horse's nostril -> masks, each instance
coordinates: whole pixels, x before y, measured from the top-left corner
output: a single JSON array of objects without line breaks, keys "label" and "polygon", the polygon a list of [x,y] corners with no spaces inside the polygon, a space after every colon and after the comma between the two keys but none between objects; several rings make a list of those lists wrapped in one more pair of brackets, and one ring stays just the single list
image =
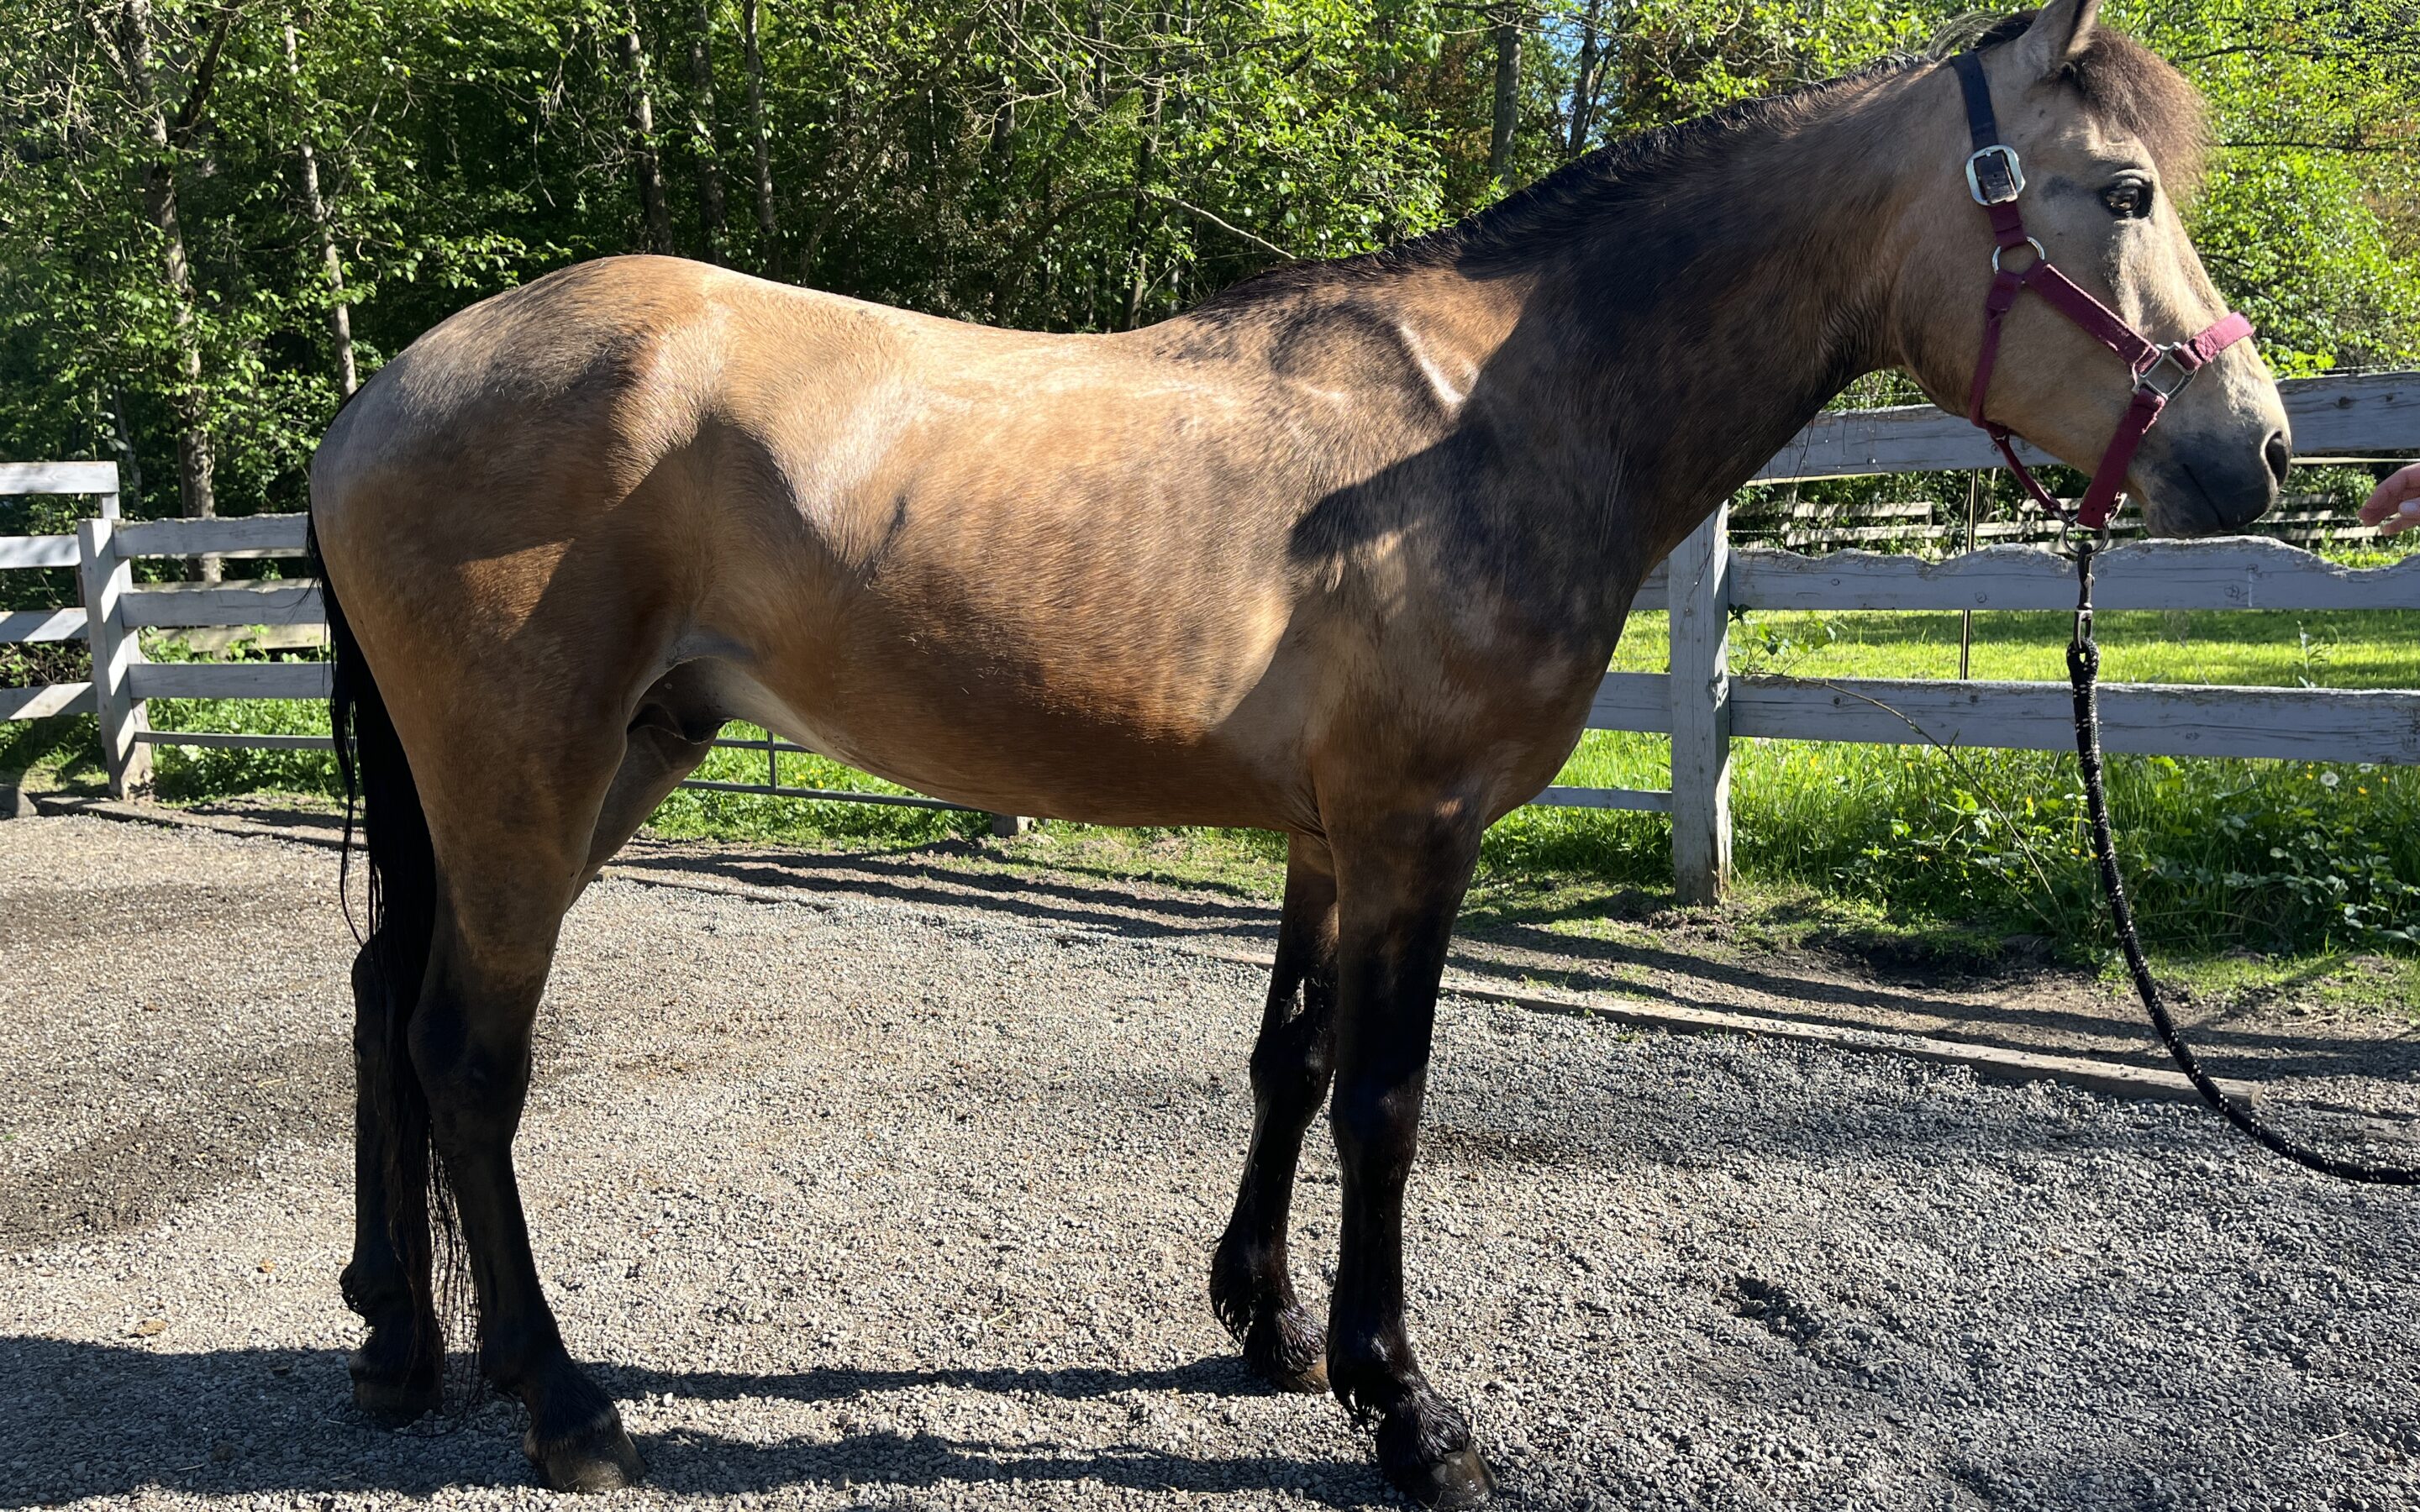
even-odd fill
[{"label": "horse's nostril", "polygon": [[2283,431],[2271,433],[2264,445],[2262,455],[2273,479],[2282,487],[2287,478],[2292,456],[2291,447]]}]

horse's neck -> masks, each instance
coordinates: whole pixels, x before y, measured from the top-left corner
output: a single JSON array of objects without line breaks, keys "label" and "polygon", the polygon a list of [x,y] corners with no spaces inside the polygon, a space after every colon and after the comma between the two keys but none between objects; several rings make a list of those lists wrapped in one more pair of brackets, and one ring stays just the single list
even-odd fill
[{"label": "horse's neck", "polygon": [[1891,252],[1886,243],[1898,214],[1909,92],[1893,79],[1854,91],[1786,129],[1748,131],[1695,167],[1672,170],[1656,191],[1614,199],[1596,224],[1539,253],[1522,314],[1497,363],[1515,411],[1565,417],[1533,464],[1560,475],[1536,480],[1542,496],[1586,500],[1608,514],[1582,532],[1642,572],[1745,481],[1852,378],[1885,363]]}]

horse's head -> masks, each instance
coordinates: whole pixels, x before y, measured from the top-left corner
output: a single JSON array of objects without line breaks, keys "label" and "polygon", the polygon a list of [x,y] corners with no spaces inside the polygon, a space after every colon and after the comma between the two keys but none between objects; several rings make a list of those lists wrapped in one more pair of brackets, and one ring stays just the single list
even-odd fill
[{"label": "horse's head", "polygon": [[[2002,23],[1976,43],[2000,140],[2014,151],[2024,185],[2012,203],[2055,269],[2153,343],[2172,344],[2204,332],[2226,313],[2181,224],[2178,199],[2192,190],[2204,141],[2200,97],[2177,70],[2129,39],[2095,28],[2098,0],[2055,0],[2035,14]],[[1924,116],[1929,128],[1904,148],[1923,155],[1902,210],[1897,331],[1907,365],[1937,404],[1963,414],[1983,343],[1985,300],[1993,285],[1995,230],[1978,199],[2007,193],[2006,163],[1987,159],[1978,190],[1969,185],[1970,115],[1953,70],[1941,69]],[[2196,535],[2236,529],[2264,514],[2275,499],[2291,455],[2285,413],[2272,378],[2250,341],[2236,342],[2178,391],[2136,450],[2125,478],[2153,534]],[[1990,375],[1984,416],[2089,474],[2124,421],[2136,386],[2124,359],[2031,289],[2013,298]],[[2023,244],[2005,250],[2004,266],[2022,270],[2034,254]],[[2172,363],[2148,379],[2165,388],[2180,376]]]}]

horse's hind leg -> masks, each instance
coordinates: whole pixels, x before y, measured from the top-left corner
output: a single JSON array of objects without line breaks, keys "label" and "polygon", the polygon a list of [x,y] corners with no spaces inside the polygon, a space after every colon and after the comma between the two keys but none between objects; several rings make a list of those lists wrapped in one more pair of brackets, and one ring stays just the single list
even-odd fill
[{"label": "horse's hind leg", "polygon": [[520,1397],[530,1413],[523,1447],[549,1485],[560,1489],[605,1489],[637,1481],[645,1472],[613,1403],[570,1358],[538,1278],[510,1153],[530,1081],[533,1027],[560,919],[585,858],[584,848],[553,856],[544,870],[514,868],[509,846],[485,854],[490,878],[525,890],[517,907],[486,888],[473,900],[454,889],[438,919],[427,985],[411,1026],[411,1054],[428,1099],[433,1142],[449,1180],[479,1302],[481,1371],[499,1389]]},{"label": "horse's hind leg", "polygon": [[611,1399],[571,1361],[539,1281],[518,1189],[511,1150],[530,1083],[534,1023],[565,914],[590,871],[590,852],[618,770],[630,760],[625,733],[526,717],[510,723],[509,739],[480,729],[422,743],[427,760],[416,760],[441,881],[425,985],[408,1028],[409,1055],[427,1104],[431,1140],[448,1180],[477,1298],[480,1365],[489,1381],[522,1400],[530,1415],[523,1447],[549,1484],[563,1489],[604,1489],[636,1481],[645,1471]]},{"label": "horse's hind leg", "polygon": [[1210,1289],[1216,1314],[1241,1344],[1247,1363],[1261,1377],[1281,1390],[1313,1392],[1326,1389],[1323,1330],[1295,1295],[1288,1264],[1287,1231],[1296,1167],[1305,1133],[1326,1097],[1332,1071],[1336,951],[1336,887],[1325,847],[1297,836],[1290,848],[1286,887],[1275,966],[1260,1034],[1249,1062],[1255,1107],[1249,1148],[1233,1214],[1213,1258]]}]

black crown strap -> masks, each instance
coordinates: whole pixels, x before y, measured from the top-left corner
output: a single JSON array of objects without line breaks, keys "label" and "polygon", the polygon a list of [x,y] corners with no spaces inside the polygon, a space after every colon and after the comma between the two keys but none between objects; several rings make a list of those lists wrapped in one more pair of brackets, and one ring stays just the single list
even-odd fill
[{"label": "black crown strap", "polygon": [[1974,149],[1980,151],[1999,144],[1988,84],[1979,56],[1974,52],[1956,54],[1951,60],[1959,78],[1964,100]]}]

